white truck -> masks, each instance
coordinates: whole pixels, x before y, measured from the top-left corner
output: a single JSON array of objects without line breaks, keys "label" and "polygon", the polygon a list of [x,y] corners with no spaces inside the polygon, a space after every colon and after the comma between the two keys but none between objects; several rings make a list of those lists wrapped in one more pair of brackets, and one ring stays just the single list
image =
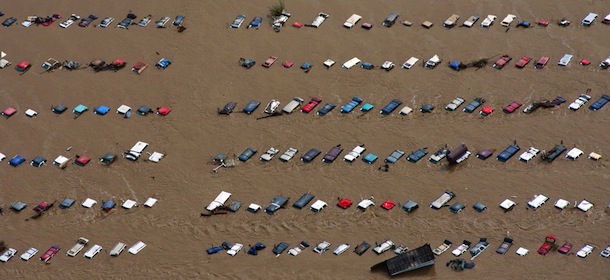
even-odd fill
[{"label": "white truck", "polygon": [[73,257],[77,255],[86,245],[89,241],[88,239],[81,237],[80,237],[75,245],[71,247],[71,249],[67,251],[66,255]]}]

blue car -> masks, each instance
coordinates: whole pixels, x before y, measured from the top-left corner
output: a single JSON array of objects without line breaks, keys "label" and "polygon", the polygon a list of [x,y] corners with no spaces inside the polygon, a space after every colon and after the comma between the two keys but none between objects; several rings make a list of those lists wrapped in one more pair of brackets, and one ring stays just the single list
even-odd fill
[{"label": "blue car", "polygon": [[172,63],[169,59],[163,58],[156,63],[156,67],[159,69],[166,69]]},{"label": "blue car", "polygon": [[306,163],[313,161],[315,158],[321,154],[321,151],[317,149],[313,148],[310,150],[305,154],[301,157],[301,160]]},{"label": "blue car", "polygon": [[499,154],[498,153],[497,160],[498,160],[502,162],[506,162],[508,160],[517,153],[520,149],[520,147],[516,145],[510,145]]},{"label": "blue car", "polygon": [[343,113],[349,113],[355,108],[360,105],[363,101],[363,99],[357,96],[354,96],[346,105],[342,106],[341,111]]},{"label": "blue car", "polygon": [[247,114],[250,114],[258,108],[261,102],[257,100],[252,100],[246,105],[242,111]]},{"label": "blue car", "polygon": [[258,16],[251,21],[247,28],[254,28],[258,29],[260,26],[262,22],[262,17]]},{"label": "blue car", "polygon": [[404,157],[405,152],[401,150],[398,149],[393,152],[392,153],[392,154],[388,156],[385,160],[386,163],[394,163],[398,161],[403,155]]},{"label": "blue car", "polygon": [[601,97],[592,104],[589,107],[590,110],[596,111],[600,109],[606,105],[610,100],[610,96],[608,95],[604,95]]},{"label": "blue car", "polygon": [[428,152],[424,149],[422,148],[417,150],[412,153],[407,157],[407,161],[414,163],[418,162],[420,159],[426,156]]},{"label": "blue car", "polygon": [[249,160],[257,151],[255,149],[251,148],[248,148],[242,152],[239,156],[238,159],[243,162],[245,162]]},{"label": "blue car", "polygon": [[485,99],[478,97],[477,97],[466,106],[463,110],[463,111],[467,113],[471,113],[473,112],[486,101]]},{"label": "blue car", "polygon": [[380,112],[380,113],[384,115],[388,115],[391,113],[399,106],[403,103],[402,101],[397,99],[393,99],[392,101],[385,106],[384,106]]},{"label": "blue car", "polygon": [[322,116],[326,115],[328,113],[334,109],[337,106],[332,103],[328,102],[321,108],[317,111],[317,115]]}]

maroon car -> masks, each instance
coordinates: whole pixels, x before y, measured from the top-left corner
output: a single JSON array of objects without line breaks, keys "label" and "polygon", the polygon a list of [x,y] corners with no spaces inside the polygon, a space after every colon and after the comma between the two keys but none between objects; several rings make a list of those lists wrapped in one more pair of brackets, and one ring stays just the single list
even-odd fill
[{"label": "maroon car", "polygon": [[45,211],[49,208],[48,203],[43,201],[44,202],[40,202],[33,210],[38,213]]},{"label": "maroon car", "polygon": [[313,97],[306,105],[302,107],[301,111],[305,113],[308,113],[314,109],[318,104],[322,102],[322,99],[321,99],[317,97]]},{"label": "maroon car", "polygon": [[327,163],[331,163],[342,153],[344,149],[342,148],[340,144],[339,144],[330,149],[328,153],[323,157],[322,161]]},{"label": "maroon car", "polygon": [[502,69],[506,64],[512,60],[512,58],[508,55],[504,55],[496,61],[493,66],[494,68],[498,69]]},{"label": "maroon car", "polygon": [[41,261],[47,262],[49,261],[59,252],[60,248],[59,246],[54,245],[46,251],[40,258]]},{"label": "maroon car", "polygon": [[516,66],[516,67],[521,68],[525,67],[532,59],[533,58],[528,56],[524,56],[519,60],[517,61]]},{"label": "maroon car", "polygon": [[520,107],[522,106],[522,103],[516,100],[515,100],[507,106],[503,108],[503,111],[508,114],[512,113]]},{"label": "maroon car", "polygon": [[567,242],[563,244],[558,250],[558,252],[564,254],[568,254],[568,253],[571,249],[573,245],[571,243],[567,243]]}]

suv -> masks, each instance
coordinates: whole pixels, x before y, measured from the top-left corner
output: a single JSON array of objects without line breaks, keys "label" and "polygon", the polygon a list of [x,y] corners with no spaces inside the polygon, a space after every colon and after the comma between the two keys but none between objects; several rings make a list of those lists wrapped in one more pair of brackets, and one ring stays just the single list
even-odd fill
[{"label": "suv", "polygon": [[399,16],[397,13],[391,13],[391,14],[386,17],[386,18],[382,23],[383,26],[390,27],[395,24],[396,21],[398,20]]}]

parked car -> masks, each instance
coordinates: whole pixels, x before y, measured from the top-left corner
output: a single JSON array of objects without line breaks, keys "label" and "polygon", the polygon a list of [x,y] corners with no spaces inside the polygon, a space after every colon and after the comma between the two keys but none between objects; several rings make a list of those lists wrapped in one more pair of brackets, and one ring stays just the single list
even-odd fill
[{"label": "parked car", "polygon": [[107,17],[103,19],[99,25],[100,27],[105,28],[109,26],[114,20],[114,18],[112,17]]},{"label": "parked car", "polygon": [[98,19],[98,17],[92,14],[86,18],[82,19],[80,23],[77,25],[80,27],[86,27],[90,25],[94,20]]},{"label": "parked car", "polygon": [[299,107],[304,101],[302,98],[298,97],[294,97],[282,110],[283,114],[284,113],[290,114],[291,113]]},{"label": "parked car", "polygon": [[22,260],[27,261],[37,254],[38,252],[39,251],[35,248],[32,247],[30,248],[20,256]]},{"label": "parked car", "polygon": [[9,17],[9,18],[5,20],[2,24],[3,26],[8,27],[15,23],[17,20],[17,18],[11,17]]},{"label": "parked car", "polygon": [[512,113],[516,110],[522,106],[522,104],[520,101],[514,100],[514,101],[510,103],[510,104],[503,108],[503,111],[508,114]]},{"label": "parked car", "polygon": [[13,248],[9,248],[1,255],[0,256],[0,262],[6,262],[10,260],[17,252],[17,250]]},{"label": "parked car", "polygon": [[117,26],[118,28],[127,29],[132,25],[135,23],[133,22],[137,17],[135,14],[129,13],[124,20],[121,21]]},{"label": "parked car", "polygon": [[59,23],[60,27],[65,28],[67,28],[73,24],[76,20],[80,19],[80,16],[79,16],[75,14],[71,14],[71,15],[66,21]]},{"label": "parked car", "polygon": [[238,15],[230,25],[231,28],[239,28],[242,24],[245,21],[246,17],[245,15]]},{"label": "parked car", "polygon": [[477,97],[466,106],[463,110],[463,111],[467,113],[471,113],[473,112],[480,106],[484,103],[486,102],[486,100],[480,97]]},{"label": "parked car", "polygon": [[510,145],[502,151],[496,158],[498,161],[505,162],[507,161],[513,156],[520,150],[520,147],[517,145]]},{"label": "parked car", "polygon": [[384,106],[380,112],[380,114],[384,115],[388,115],[392,113],[395,109],[403,103],[401,100],[396,99],[392,99],[388,104]]},{"label": "parked car", "polygon": [[60,248],[59,246],[53,245],[40,257],[40,260],[46,262],[50,261],[60,250]]},{"label": "parked car", "polygon": [[331,163],[342,153],[344,149],[342,148],[340,144],[339,144],[330,149],[323,158],[322,161],[327,163]]},{"label": "parked car", "polygon": [[262,17],[258,16],[257,16],[250,22],[247,28],[254,28],[258,29],[260,26],[262,22]]},{"label": "parked car", "polygon": [[464,99],[460,97],[456,97],[455,99],[450,102],[450,103],[445,106],[445,110],[452,111],[456,110],[456,109],[462,105],[465,101]]},{"label": "parked car", "polygon": [[391,61],[386,61],[381,65],[381,69],[385,69],[384,70],[388,71],[392,70],[395,66],[395,64]]},{"label": "parked car", "polygon": [[579,257],[584,258],[590,254],[594,249],[593,245],[585,244],[585,246],[579,250],[576,254]]},{"label": "parked car", "polygon": [[607,258],[610,258],[610,246],[606,247],[600,254],[600,256]]},{"label": "parked car", "polygon": [[263,67],[268,68],[270,67],[277,61],[278,57],[276,56],[269,56],[264,62],[262,65]]},{"label": "parked car", "polygon": [[590,96],[586,94],[581,94],[576,100],[569,105],[569,109],[575,111],[579,109],[592,98]]},{"label": "parked car", "polygon": [[354,96],[346,105],[342,106],[341,111],[343,113],[349,113],[355,108],[360,105],[363,101],[363,99],[357,96]]},{"label": "parked car", "polygon": [[589,109],[595,111],[599,110],[600,109],[606,105],[610,100],[610,95],[604,95],[601,97],[589,106]]},{"label": "parked car", "polygon": [[331,111],[337,106],[330,102],[328,102],[317,111],[317,115],[322,116],[324,116]]},{"label": "parked car", "polygon": [[541,159],[548,162],[552,162],[564,152],[568,149],[562,145],[557,145],[545,153],[542,154]]},{"label": "parked car", "polygon": [[321,154],[321,151],[317,149],[313,148],[312,149],[302,156],[301,159],[303,162],[308,163],[314,160],[317,156]]},{"label": "parked car", "polygon": [[394,244],[391,240],[387,240],[382,243],[378,244],[373,250],[378,255],[383,253],[393,248],[394,248]]},{"label": "parked car", "polygon": [[435,164],[439,162],[443,159],[448,155],[450,151],[445,147],[442,147],[429,157],[429,161]]},{"label": "parked car", "polygon": [[279,154],[279,149],[273,148],[275,147],[270,147],[260,158],[261,161],[270,161],[278,152]]},{"label": "parked car", "polygon": [[138,26],[142,27],[146,27],[151,21],[153,16],[149,15],[143,18],[139,21]]},{"label": "parked car", "polygon": [[398,20],[399,16],[397,13],[392,13],[386,17],[382,23],[383,26],[390,27],[395,24],[396,21]]},{"label": "parked car", "polygon": [[296,154],[298,151],[298,149],[294,148],[291,147],[282,154],[279,159],[282,161],[286,162],[291,160]]},{"label": "parked car", "polygon": [[278,210],[284,207],[288,202],[289,198],[288,198],[281,196],[275,196],[270,203],[265,209],[265,213],[269,214],[269,215],[273,214]]},{"label": "parked car", "polygon": [[500,69],[502,69],[506,64],[512,60],[512,59],[513,58],[508,55],[504,55],[498,59],[493,65],[493,68]]},{"label": "parked car", "polygon": [[568,254],[571,249],[574,246],[571,243],[565,242],[558,250],[559,253],[564,254]]},{"label": "parked car", "polygon": [[315,252],[319,254],[321,254],[330,249],[331,244],[330,243],[326,241],[323,241],[317,245],[313,250]]},{"label": "parked car", "polygon": [[242,111],[247,114],[249,115],[250,114],[254,111],[260,106],[261,102],[257,100],[252,100],[246,105]]},{"label": "parked car", "polygon": [[421,148],[413,152],[407,157],[407,161],[414,163],[418,162],[421,159],[426,156],[428,152],[427,151],[425,148]]},{"label": "parked car", "polygon": [[489,15],[482,21],[481,26],[486,28],[489,27],[494,23],[497,18],[497,16],[493,15]]},{"label": "parked car", "polygon": [[489,247],[489,243],[488,243],[486,238],[480,238],[480,241],[472,247],[469,251],[471,254],[471,260],[475,259],[477,257],[484,251]]},{"label": "parked car", "polygon": [[463,23],[463,26],[469,27],[469,28],[473,26],[479,19],[479,16],[473,16],[475,15],[471,16]]},{"label": "parked car", "polygon": [[523,56],[522,58],[518,60],[515,66],[518,68],[524,68],[532,59],[532,57],[527,56]]},{"label": "parked car", "polygon": [[499,254],[504,254],[510,249],[513,244],[513,239],[509,238],[510,237],[505,237],[503,242],[496,251]]},{"label": "parked car", "polygon": [[539,69],[543,69],[546,65],[548,62],[550,58],[545,56],[541,56],[534,66],[534,68]]},{"label": "parked car", "polygon": [[227,252],[228,255],[234,256],[243,248],[243,244],[237,243],[236,242]]},{"label": "parked car", "polygon": [[164,28],[167,23],[168,23],[170,19],[171,18],[166,16],[161,18],[155,22],[157,28]]},{"label": "parked car", "polygon": [[318,104],[322,102],[322,99],[321,99],[317,97],[313,97],[301,110],[301,112],[308,113],[312,111]]},{"label": "parked car", "polygon": [[238,157],[239,160],[243,162],[245,162],[249,160],[254,154],[258,151],[252,148],[248,148],[242,152]]},{"label": "parked car", "polygon": [[185,16],[181,15],[177,15],[174,20],[172,24],[172,25],[177,27],[182,25],[185,19]]},{"label": "parked car", "polygon": [[401,150],[397,149],[389,155],[385,160],[386,163],[394,163],[398,161],[403,155],[404,157],[405,152]]}]

